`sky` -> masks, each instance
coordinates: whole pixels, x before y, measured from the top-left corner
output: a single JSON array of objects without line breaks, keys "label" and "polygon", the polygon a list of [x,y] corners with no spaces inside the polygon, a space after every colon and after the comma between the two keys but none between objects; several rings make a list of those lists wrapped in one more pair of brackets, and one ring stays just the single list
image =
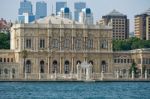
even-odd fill
[{"label": "sky", "polygon": [[[87,3],[87,7],[91,8],[92,11],[94,16],[94,20],[95,22],[101,19],[102,16],[107,14],[113,10],[114,9],[115,9],[120,12],[126,15],[127,15],[130,20],[130,32],[133,32],[134,30],[134,15],[140,14],[141,13],[149,9],[150,7],[150,0],[42,0],[46,2],[47,2],[48,8],[48,14],[49,16],[52,12],[52,4],[55,8],[55,2],[58,1],[67,1],[68,4],[67,5],[71,10],[73,13],[74,11],[73,7],[74,3],[74,2],[78,2],[80,1],[85,2]],[[0,0],[0,18],[3,18],[7,20],[7,21],[11,20],[13,23],[16,19],[17,21],[18,10],[20,5],[20,1],[22,0]],[[32,2],[33,6],[33,11],[35,14],[35,7],[36,1],[43,1],[41,0],[29,0]],[[55,13],[55,9],[54,10]]]}]

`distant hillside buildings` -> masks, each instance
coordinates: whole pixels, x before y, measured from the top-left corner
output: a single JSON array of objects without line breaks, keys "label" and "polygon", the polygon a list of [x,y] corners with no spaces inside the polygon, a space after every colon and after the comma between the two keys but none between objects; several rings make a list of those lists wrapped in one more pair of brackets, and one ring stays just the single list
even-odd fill
[{"label": "distant hillside buildings", "polygon": [[[62,1],[58,1],[57,3],[56,1],[56,16],[61,16],[59,17],[71,19],[75,21],[77,21],[83,24],[94,24],[93,12],[92,12],[91,8],[86,8],[86,3],[84,2],[75,2],[74,5],[74,11],[72,11],[71,10],[67,5],[67,2]],[[114,40],[121,40],[128,39],[129,37],[129,19],[126,17],[128,16],[121,13],[116,10],[114,10],[109,13],[109,14],[102,16],[102,18],[98,23],[98,24],[112,26],[113,35],[112,36]],[[27,0],[24,0],[20,2],[20,7],[18,11],[18,19],[19,23],[27,23],[31,22],[40,18],[43,18],[47,16],[47,3],[43,1],[37,1],[36,3],[36,7],[35,16],[33,13],[33,7],[31,2]],[[144,40],[150,40],[150,9],[140,14],[136,15],[135,16],[135,32],[134,36]],[[52,11],[53,15],[55,14]],[[72,12],[73,12],[75,13],[73,14]],[[53,6],[52,9],[53,11]]]},{"label": "distant hillside buildings", "polygon": [[79,21],[80,12],[82,12],[82,9],[86,8],[86,3],[84,2],[75,2],[74,5],[74,19],[75,21]]},{"label": "distant hillside buildings", "polygon": [[0,20],[0,33],[9,33],[10,29],[10,28],[12,25],[12,23],[10,22],[8,22],[2,18]]},{"label": "distant hillside buildings", "polygon": [[129,37],[129,20],[126,15],[123,14],[115,10],[114,10],[108,14],[104,16],[102,16],[102,20],[100,20],[100,24],[102,24],[112,26],[113,30],[113,39],[118,40],[122,40],[130,38]]},{"label": "distant hillside buildings", "polygon": [[140,14],[136,15],[135,16],[135,36],[143,40],[150,40],[150,7],[148,10]]},{"label": "distant hillside buildings", "polygon": [[43,18],[47,16],[47,3],[46,3],[43,1],[38,1],[40,2],[36,2],[36,19]]},{"label": "distant hillside buildings", "polygon": [[59,11],[60,13],[61,8],[67,7],[67,2],[56,2],[56,15],[58,15]]}]

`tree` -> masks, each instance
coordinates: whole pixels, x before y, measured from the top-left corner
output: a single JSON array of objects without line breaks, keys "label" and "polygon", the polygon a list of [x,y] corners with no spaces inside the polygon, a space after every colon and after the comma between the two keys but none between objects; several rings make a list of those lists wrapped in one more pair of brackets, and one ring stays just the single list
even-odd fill
[{"label": "tree", "polygon": [[6,33],[0,33],[0,49],[10,49],[10,34],[9,33],[5,34]]},{"label": "tree", "polygon": [[139,38],[133,37],[134,38],[130,38],[126,40],[113,40],[113,50],[116,51],[123,51],[136,49],[145,48],[150,48],[150,40],[140,40]]},{"label": "tree", "polygon": [[133,62],[130,68],[129,74],[130,73],[131,75],[132,71],[134,71],[134,74],[137,74],[137,69],[136,64],[137,63]]}]

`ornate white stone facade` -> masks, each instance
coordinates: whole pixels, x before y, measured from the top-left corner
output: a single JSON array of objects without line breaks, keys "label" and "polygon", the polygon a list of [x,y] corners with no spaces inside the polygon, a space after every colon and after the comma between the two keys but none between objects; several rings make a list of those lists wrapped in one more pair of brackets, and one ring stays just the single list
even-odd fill
[{"label": "ornate white stone facade", "polygon": [[[34,80],[41,79],[46,79],[46,80],[54,78],[57,79],[64,77],[65,79],[71,77],[72,79],[76,78],[77,70],[77,63],[81,64],[84,60],[93,66],[92,67],[90,78],[98,79],[102,72],[106,78],[106,76],[113,77],[118,70],[119,77],[127,76],[127,72],[130,68],[133,61],[137,63],[138,61],[146,58],[146,56],[148,60],[150,57],[150,50],[138,50],[122,52],[112,52],[112,31],[111,27],[96,25],[84,25],[74,21],[54,16],[50,16],[43,19],[38,20],[32,23],[26,24],[14,24],[11,30],[11,50],[6,51],[0,50],[0,79],[30,79]],[[148,64],[144,65],[148,70],[150,63],[150,59]],[[143,63],[138,62],[139,70],[143,64]],[[81,72],[84,73],[84,71]],[[111,74],[111,76],[108,75]]]}]

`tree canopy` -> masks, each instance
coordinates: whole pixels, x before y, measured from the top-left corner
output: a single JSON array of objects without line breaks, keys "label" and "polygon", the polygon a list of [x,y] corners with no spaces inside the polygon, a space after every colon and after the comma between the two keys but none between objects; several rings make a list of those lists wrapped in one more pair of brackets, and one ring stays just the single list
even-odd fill
[{"label": "tree canopy", "polygon": [[150,40],[141,40],[138,38],[132,37],[134,38],[130,38],[125,40],[113,40],[113,50],[116,51],[123,51],[136,49],[145,48],[150,48]]},{"label": "tree canopy", "polygon": [[0,49],[10,49],[10,34],[9,33],[5,34],[6,33],[0,33]]}]

